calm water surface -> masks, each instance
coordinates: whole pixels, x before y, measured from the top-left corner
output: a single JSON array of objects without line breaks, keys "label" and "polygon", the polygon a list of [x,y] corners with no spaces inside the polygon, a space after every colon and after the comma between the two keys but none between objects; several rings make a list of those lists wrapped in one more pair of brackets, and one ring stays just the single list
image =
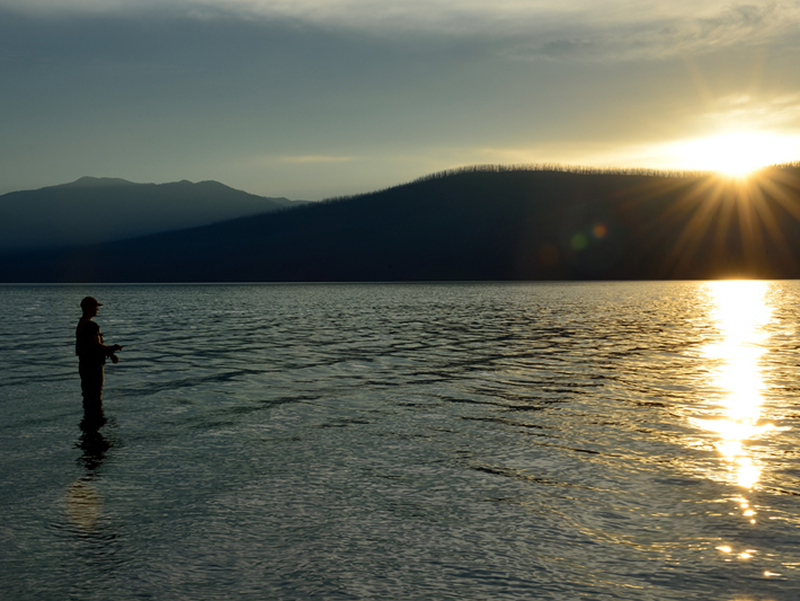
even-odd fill
[{"label": "calm water surface", "polygon": [[[0,597],[11,600],[424,599],[651,600],[724,599],[796,600],[800,595],[800,414],[798,407],[800,282],[684,282],[499,285],[0,286]],[[90,293],[105,303],[98,318],[108,343],[127,344],[118,366],[106,366],[106,423],[95,440],[82,436],[79,382],[72,344],[79,300]]]}]

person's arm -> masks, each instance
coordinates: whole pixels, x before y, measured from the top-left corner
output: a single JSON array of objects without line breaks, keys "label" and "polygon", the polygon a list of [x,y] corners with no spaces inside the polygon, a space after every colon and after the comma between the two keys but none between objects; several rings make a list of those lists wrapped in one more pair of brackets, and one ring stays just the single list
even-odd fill
[{"label": "person's arm", "polygon": [[77,347],[79,355],[112,357],[116,351],[122,350],[123,346],[117,345],[110,346],[103,344],[102,335],[99,326],[93,322],[84,322],[79,326],[77,334],[78,343]]},{"label": "person's arm", "polygon": [[92,336],[92,345],[98,352],[102,352],[105,357],[110,357],[117,351],[123,348],[119,345],[105,345],[103,342],[103,338],[99,326],[95,328],[94,336]]},{"label": "person's arm", "polygon": [[106,346],[107,351],[107,355],[111,360],[113,364],[118,364],[119,360],[115,353],[122,350],[124,347],[120,345],[116,344],[112,346]]}]

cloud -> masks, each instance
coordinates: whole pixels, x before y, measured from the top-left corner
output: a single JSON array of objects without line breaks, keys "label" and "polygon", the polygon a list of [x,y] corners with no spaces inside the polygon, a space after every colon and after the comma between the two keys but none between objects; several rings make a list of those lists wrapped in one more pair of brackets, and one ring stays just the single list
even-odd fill
[{"label": "cloud", "polygon": [[715,100],[709,110],[698,117],[698,121],[714,124],[721,130],[737,129],[766,131],[791,129],[800,132],[800,94],[789,94],[765,99],[749,94],[735,94],[721,97]]},{"label": "cloud", "polygon": [[797,25],[800,9],[795,3],[781,2],[750,4],[732,3],[728,0],[705,0],[701,3],[689,0],[674,0],[668,3],[658,0],[494,0],[406,0],[402,2],[388,2],[384,0],[173,0],[168,4],[159,0],[0,0],[0,6],[17,12],[45,14],[83,13],[132,15],[158,12],[200,19],[227,18],[237,17],[246,20],[286,18],[322,25],[356,29],[410,30],[457,34],[518,35],[579,31],[598,36],[622,32],[673,39],[675,34],[682,36],[699,35],[701,41],[727,41],[758,31],[766,32],[780,23],[784,27]]},{"label": "cloud", "polygon": [[408,41],[409,37],[467,39],[491,46],[497,55],[519,60],[586,61],[653,60],[687,53],[693,54],[745,45],[773,44],[794,46],[800,34],[800,5],[792,2],[733,4],[727,0],[707,0],[703,2],[676,0],[667,3],[654,0],[496,0],[407,0],[403,2],[387,2],[383,0],[173,0],[169,3],[155,0],[0,0],[0,7],[20,13],[55,16],[76,15],[139,17],[166,15],[171,19],[205,22],[241,21],[253,24],[260,22],[292,22],[328,31],[353,32],[382,39]]},{"label": "cloud", "polygon": [[508,53],[511,58],[530,60],[581,60],[595,62],[603,61],[656,60],[686,55],[694,55],[743,46],[775,45],[793,47],[800,33],[800,7],[793,5],[725,5],[701,12],[694,10],[677,10],[667,13],[655,11],[651,14],[637,12],[627,17],[604,19],[594,22],[586,20],[584,15],[578,16],[573,23],[542,32],[531,42],[519,44]]},{"label": "cloud", "polygon": [[353,157],[339,156],[311,155],[296,155],[294,156],[282,156],[277,158],[278,161],[283,163],[298,164],[323,163],[335,163],[348,162],[353,160]]}]

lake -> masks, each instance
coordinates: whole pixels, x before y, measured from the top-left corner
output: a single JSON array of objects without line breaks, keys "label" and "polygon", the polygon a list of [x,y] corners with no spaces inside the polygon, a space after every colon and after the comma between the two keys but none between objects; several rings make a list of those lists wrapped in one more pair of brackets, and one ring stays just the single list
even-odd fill
[{"label": "lake", "polygon": [[[798,408],[800,281],[610,283],[0,286],[0,596],[11,601],[290,599],[795,600],[800,593],[800,412]],[[73,344],[81,297],[91,294],[104,303],[97,318],[108,344],[125,344],[118,365],[107,364],[104,403],[107,422],[96,434],[82,432],[80,386]]]}]

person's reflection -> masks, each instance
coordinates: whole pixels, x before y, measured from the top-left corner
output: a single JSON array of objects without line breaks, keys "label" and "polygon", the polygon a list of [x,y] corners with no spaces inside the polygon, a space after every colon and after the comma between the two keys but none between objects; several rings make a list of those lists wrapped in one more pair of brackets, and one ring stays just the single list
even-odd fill
[{"label": "person's reflection", "polygon": [[78,446],[83,452],[78,462],[85,468],[88,477],[93,478],[105,458],[106,454],[110,447],[110,443],[108,441],[99,430],[96,421],[85,417],[80,424],[81,434]]},{"label": "person's reflection", "polygon": [[98,472],[111,446],[109,442],[100,432],[96,420],[85,418],[80,422],[81,434],[76,447],[83,451],[77,463],[85,470],[85,474],[71,483],[66,492],[66,508],[70,521],[84,531],[94,530],[101,515],[102,509],[102,500],[94,484],[99,477]]}]

